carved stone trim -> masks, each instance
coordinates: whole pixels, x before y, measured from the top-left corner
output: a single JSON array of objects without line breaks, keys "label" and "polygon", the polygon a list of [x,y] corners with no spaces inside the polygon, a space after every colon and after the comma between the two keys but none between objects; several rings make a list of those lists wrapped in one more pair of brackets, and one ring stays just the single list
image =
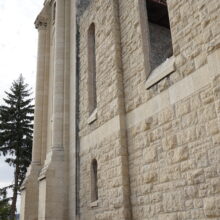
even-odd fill
[{"label": "carved stone trim", "polygon": [[52,0],[44,0],[44,5],[46,5],[51,4]]},{"label": "carved stone trim", "polygon": [[148,89],[152,87],[152,86],[156,84],[164,78],[169,75],[175,71],[175,56],[174,58],[173,56],[169,58],[161,64],[154,70],[151,73],[145,84],[147,90]]},{"label": "carved stone trim", "polygon": [[35,24],[36,29],[46,29],[47,28],[48,20],[48,19],[42,16],[38,16],[34,24]]}]

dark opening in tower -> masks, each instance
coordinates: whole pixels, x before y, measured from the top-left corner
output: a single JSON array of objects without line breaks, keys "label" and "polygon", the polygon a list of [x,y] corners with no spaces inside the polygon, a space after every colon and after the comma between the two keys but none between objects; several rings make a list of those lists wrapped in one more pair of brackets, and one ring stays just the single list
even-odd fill
[{"label": "dark opening in tower", "polygon": [[165,0],[146,0],[147,11],[149,27],[150,47],[150,59],[151,71],[153,70],[167,59],[173,55],[172,42],[171,35],[169,18],[167,5],[167,1]]}]

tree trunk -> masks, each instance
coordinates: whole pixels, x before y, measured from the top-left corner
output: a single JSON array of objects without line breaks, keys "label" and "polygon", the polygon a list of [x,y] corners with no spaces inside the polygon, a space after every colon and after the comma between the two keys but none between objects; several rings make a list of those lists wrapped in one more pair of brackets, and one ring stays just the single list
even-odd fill
[{"label": "tree trunk", "polygon": [[17,201],[18,185],[18,180],[19,170],[19,166],[17,163],[16,165],[14,177],[14,181],[15,181],[14,183],[13,194],[11,207],[10,214],[10,220],[15,220],[16,205]]}]

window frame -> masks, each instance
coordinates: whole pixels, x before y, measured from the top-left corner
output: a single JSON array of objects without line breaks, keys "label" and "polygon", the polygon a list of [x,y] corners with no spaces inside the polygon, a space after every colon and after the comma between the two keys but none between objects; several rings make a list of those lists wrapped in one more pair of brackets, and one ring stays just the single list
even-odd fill
[{"label": "window frame", "polygon": [[[151,45],[150,38],[149,25],[147,9],[147,0],[137,0],[138,4],[139,15],[139,19],[141,30],[142,48],[144,59],[145,75],[143,76],[146,86],[145,84],[146,89],[148,89],[159,82],[161,80],[175,71],[175,59],[174,55],[173,55],[166,60],[160,64],[154,69],[152,71],[150,61]],[[172,40],[172,35],[171,26],[170,27],[171,38]]]},{"label": "window frame", "polygon": [[91,207],[93,204],[93,207],[97,205],[97,202],[99,197],[98,192],[98,163],[96,159],[93,159],[91,163]]},{"label": "window frame", "polygon": [[97,113],[97,73],[96,68],[97,70],[96,55],[96,27],[94,22],[92,22],[89,26],[87,33],[87,38],[88,36],[87,43],[87,47],[88,55],[87,53],[88,63],[88,80],[87,84],[88,94],[88,105],[89,117],[88,122],[89,124],[96,120]]}]

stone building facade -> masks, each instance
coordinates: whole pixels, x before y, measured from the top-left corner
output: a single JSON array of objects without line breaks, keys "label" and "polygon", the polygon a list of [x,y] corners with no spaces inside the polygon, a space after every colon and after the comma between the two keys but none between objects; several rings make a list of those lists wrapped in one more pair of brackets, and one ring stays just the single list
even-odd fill
[{"label": "stone building facade", "polygon": [[61,0],[45,0],[44,6],[35,23],[39,36],[33,154],[32,161],[22,188],[21,220],[193,220],[220,220],[220,0]]}]

